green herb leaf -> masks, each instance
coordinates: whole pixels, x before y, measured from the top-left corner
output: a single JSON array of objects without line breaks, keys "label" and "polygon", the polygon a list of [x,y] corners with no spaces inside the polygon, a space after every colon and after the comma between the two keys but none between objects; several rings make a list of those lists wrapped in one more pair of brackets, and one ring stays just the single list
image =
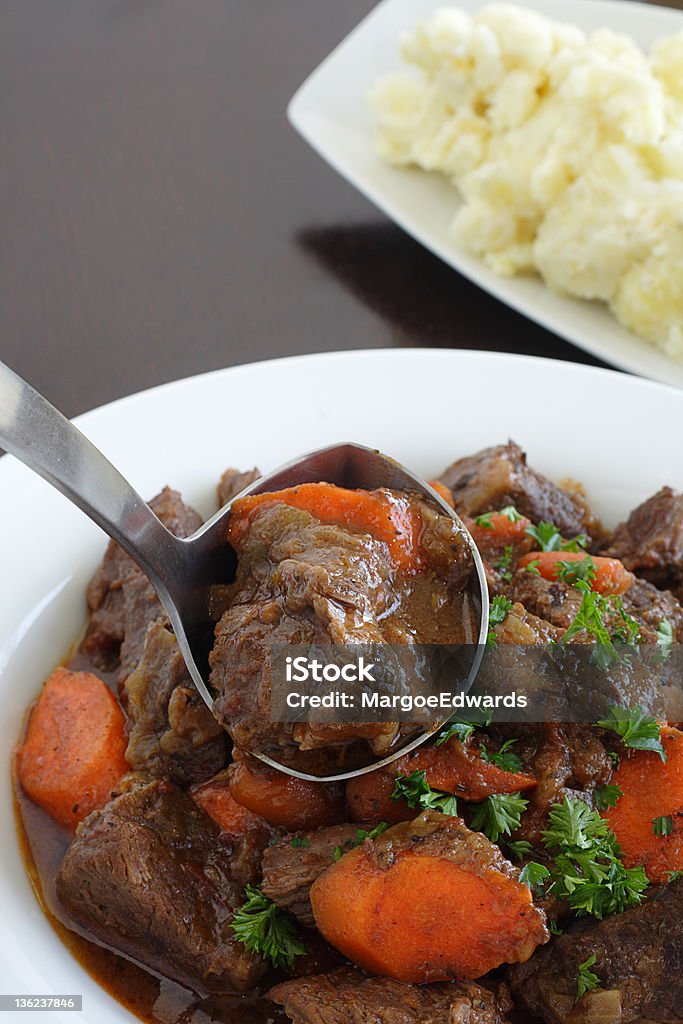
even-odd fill
[{"label": "green herb leaf", "polygon": [[333,858],[335,862],[339,860],[344,855],[344,851],[341,845],[337,845],[334,849],[333,854]]},{"label": "green herb leaf", "polygon": [[496,635],[493,627],[502,623],[506,618],[512,607],[512,601],[507,597],[500,595],[496,595],[491,602],[489,610],[489,628],[487,640],[487,645],[492,646],[496,644]]},{"label": "green herb leaf", "polygon": [[539,563],[539,559],[533,559],[527,563],[524,567],[524,571],[534,575],[540,576]]},{"label": "green herb leaf", "polygon": [[527,885],[531,890],[539,895],[543,893],[546,881],[550,878],[551,874],[547,867],[537,862],[529,861],[521,870],[518,877],[519,881]]},{"label": "green herb leaf", "polygon": [[618,799],[623,795],[622,791],[618,785],[605,785],[607,786],[596,788],[594,794],[595,804],[597,809],[601,811],[605,811],[609,808],[615,807]]},{"label": "green herb leaf", "polygon": [[528,805],[528,801],[517,792],[513,794],[495,794],[488,797],[475,807],[471,822],[472,830],[484,833],[494,844],[503,835],[509,835],[519,827],[522,814]]},{"label": "green herb leaf", "polygon": [[656,837],[668,837],[673,832],[673,821],[672,816],[661,816],[653,819],[653,830]]},{"label": "green herb leaf", "polygon": [[311,841],[303,837],[295,836],[290,840],[290,846],[294,848],[306,848],[311,845]]},{"label": "green herb leaf", "polygon": [[521,758],[516,754],[510,751],[510,747],[517,743],[517,739],[512,738],[503,743],[497,752],[489,754],[485,745],[481,746],[481,757],[486,762],[494,765],[509,773],[516,773],[521,771],[523,766]]},{"label": "green herb leaf", "polygon": [[630,645],[639,641],[639,624],[625,612],[621,598],[614,595],[605,596],[591,590],[589,583],[581,579],[575,579],[574,587],[582,592],[582,601],[573,621],[560,639],[560,644],[566,644],[578,634],[585,631],[595,639],[596,645],[592,655],[593,662],[599,667],[605,669],[615,661],[626,663],[627,658],[615,648],[615,640]]},{"label": "green herb leaf", "polygon": [[486,529],[493,529],[493,525],[491,521],[491,518],[494,513],[490,511],[480,515],[475,518],[475,525],[481,528]]},{"label": "green herb leaf", "polygon": [[504,547],[504,553],[502,557],[492,565],[493,567],[500,576],[503,581],[508,582],[512,579],[511,561],[513,550],[512,544]]},{"label": "green herb leaf", "polygon": [[459,721],[449,723],[440,730],[435,741],[435,746],[439,746],[446,742],[454,736],[463,743],[467,742],[475,731],[475,725],[469,722],[463,722]]},{"label": "green herb leaf", "polygon": [[558,924],[555,920],[549,919],[547,925],[549,932],[553,935],[559,936],[565,933],[564,931]]},{"label": "green herb leaf", "polygon": [[598,987],[600,983],[598,976],[589,969],[596,964],[597,960],[596,955],[592,955],[578,967],[577,978],[577,992],[576,1001],[580,1000],[585,993]]},{"label": "green herb leaf", "polygon": [[656,631],[657,643],[660,649],[657,659],[658,663],[666,660],[671,653],[673,645],[673,631],[671,623],[667,619],[663,619],[660,623]]},{"label": "green herb leaf", "polygon": [[558,579],[568,585],[574,586],[580,580],[590,585],[593,583],[596,575],[596,566],[594,561],[589,554],[581,560],[562,560],[557,563],[556,575]]},{"label": "green herb leaf", "polygon": [[535,539],[542,551],[556,551],[560,550],[576,552],[585,547],[588,542],[588,537],[583,534],[578,535],[572,539],[564,540],[554,523],[546,521],[542,521],[536,525],[530,525],[525,532]]},{"label": "green herb leaf", "polygon": [[418,810],[432,809],[451,816],[458,816],[457,799],[451,794],[432,789],[426,781],[426,772],[422,770],[415,770],[408,776],[397,775],[391,798],[395,800],[404,799],[410,808]]},{"label": "green herb leaf", "polygon": [[503,840],[510,856],[516,861],[520,861],[533,852],[533,848],[530,842],[523,840]]},{"label": "green herb leaf", "polygon": [[661,728],[656,719],[646,714],[640,705],[627,709],[616,705],[611,707],[607,717],[597,722],[597,726],[614,732],[620,736],[625,746],[634,749],[657,752],[665,763],[666,757],[661,741]]},{"label": "green herb leaf", "polygon": [[292,967],[295,957],[306,954],[306,948],[299,939],[295,923],[290,914],[265,897],[259,889],[248,884],[245,890],[246,902],[236,911],[231,926],[238,940],[249,950],[259,954],[276,967]]}]

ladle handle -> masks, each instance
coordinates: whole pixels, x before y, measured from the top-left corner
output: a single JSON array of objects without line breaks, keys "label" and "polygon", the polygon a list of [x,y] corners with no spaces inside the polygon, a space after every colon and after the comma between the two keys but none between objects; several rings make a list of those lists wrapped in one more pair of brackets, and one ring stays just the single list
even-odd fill
[{"label": "ladle handle", "polygon": [[126,479],[90,441],[44,397],[6,365],[0,361],[0,445],[57,489],[96,523],[130,555],[150,579],[161,596],[167,593],[167,584],[171,579],[176,559],[181,558],[180,544],[169,532]]}]

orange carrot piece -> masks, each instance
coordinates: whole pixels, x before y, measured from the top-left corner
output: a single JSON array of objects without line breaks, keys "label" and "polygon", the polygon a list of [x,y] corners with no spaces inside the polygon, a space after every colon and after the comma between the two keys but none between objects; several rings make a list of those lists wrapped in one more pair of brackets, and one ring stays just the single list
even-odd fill
[{"label": "orange carrot piece", "polygon": [[300,829],[311,829],[341,823],[345,820],[345,806],[342,787],[338,785],[306,781],[289,776],[276,770],[264,767],[251,769],[247,764],[239,762],[230,768],[230,791],[235,801],[273,825],[292,831]]},{"label": "orange carrot piece", "polygon": [[426,781],[433,789],[442,790],[469,801],[480,801],[493,794],[525,792],[536,787],[538,781],[533,774],[522,772],[508,772],[496,765],[485,761],[477,748],[453,738],[441,746],[426,746],[397,760],[392,766],[348,781],[346,789],[347,802],[352,820],[365,823],[381,821],[392,823],[409,819],[414,813],[403,800],[393,801],[391,797],[397,775],[409,776],[413,771],[424,771]]},{"label": "orange carrot piece", "polygon": [[[623,791],[614,806],[603,813],[621,846],[627,868],[642,864],[651,883],[667,883],[669,872],[683,870],[683,732],[676,728],[664,726],[661,731],[661,742],[668,759],[664,763],[657,753],[645,751],[631,751],[622,758],[610,781]],[[654,819],[671,817],[672,831],[670,835],[656,836],[654,829]]]},{"label": "orange carrot piece", "polygon": [[454,509],[455,505],[452,493],[449,487],[448,487],[438,479],[430,480],[429,484],[450,507]]},{"label": "orange carrot piece", "polygon": [[[591,585],[592,590],[604,595],[619,595],[624,593],[632,584],[634,577],[624,566],[622,562],[616,559],[599,556],[591,556],[595,565],[596,573]],[[559,562],[581,562],[588,556],[583,552],[554,551],[552,552],[531,552],[523,556],[518,563],[521,568],[535,561],[539,574],[544,578],[551,581],[558,579]]]},{"label": "orange carrot piece", "polygon": [[237,802],[232,795],[228,780],[224,778],[219,780],[213,780],[195,787],[192,791],[192,796],[195,801],[218,825],[221,830],[231,836],[241,836],[257,829],[264,829],[270,831],[270,824],[263,818]]},{"label": "orange carrot piece", "polygon": [[377,491],[352,490],[325,483],[311,483],[259,495],[248,495],[233,504],[228,531],[228,539],[238,546],[248,529],[255,510],[264,505],[279,502],[308,511],[322,522],[351,526],[368,533],[387,544],[393,560],[399,569],[414,570],[420,566],[419,540],[422,524],[422,517],[410,504],[407,498]]},{"label": "orange carrot piece", "polygon": [[[532,523],[527,517],[521,516],[513,522],[507,515],[497,512],[490,512],[487,517],[488,526],[480,525],[475,520],[469,521],[469,528],[475,542],[489,548],[502,549],[508,545],[514,545],[527,540],[526,530]],[[532,538],[527,538],[530,545]]]},{"label": "orange carrot piece", "polygon": [[129,767],[124,755],[127,745],[124,716],[112,693],[98,677],[88,672],[74,672],[59,667],[48,678],[30,715],[25,739],[17,753],[16,765],[18,778],[26,794],[61,825],[71,830],[91,812],[107,804]]},{"label": "orange carrot piece", "polygon": [[[370,840],[344,855],[316,880],[310,894],[315,921],[322,936],[367,972],[417,984],[461,978],[475,979],[504,963],[524,962],[547,937],[543,913],[534,906],[529,888],[505,871],[503,857],[458,855],[458,838],[453,839],[453,853],[428,852],[419,844],[389,857],[376,857]],[[455,837],[465,829],[460,819],[444,818],[444,829],[452,829]],[[411,828],[417,824],[396,825],[397,829]]]}]

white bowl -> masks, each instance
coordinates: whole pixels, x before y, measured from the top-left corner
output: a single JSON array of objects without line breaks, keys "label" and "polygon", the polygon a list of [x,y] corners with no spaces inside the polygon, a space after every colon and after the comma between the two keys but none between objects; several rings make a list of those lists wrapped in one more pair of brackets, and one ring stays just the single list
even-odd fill
[{"label": "white bowl", "polygon": [[[526,448],[533,466],[557,479],[570,477],[583,482],[593,505],[611,524],[664,483],[683,488],[683,392],[609,371],[553,361],[477,352],[398,349],[305,356],[228,369],[170,384],[127,398],[80,417],[76,422],[148,498],[166,483],[174,485],[206,515],[213,511],[216,480],[226,466],[271,468],[302,451],[345,439],[377,446],[430,478],[456,457],[512,437]],[[50,1022],[102,1024],[133,1018],[87,975],[57,938],[41,912],[24,870],[14,831],[9,764],[25,711],[47,674],[63,656],[84,622],[84,589],[105,547],[104,535],[61,496],[10,457],[0,459],[0,563],[3,572],[0,593],[0,733],[5,765],[0,793],[1,870],[0,879],[0,993],[83,994],[83,1014],[51,1011]],[[2,1017],[3,1022],[31,1020],[14,1011]]]}]

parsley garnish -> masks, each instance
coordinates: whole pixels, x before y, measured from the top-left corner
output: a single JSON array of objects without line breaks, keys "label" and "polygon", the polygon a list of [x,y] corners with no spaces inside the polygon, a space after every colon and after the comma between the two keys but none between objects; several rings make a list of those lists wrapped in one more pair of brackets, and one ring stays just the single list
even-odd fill
[{"label": "parsley garnish", "polygon": [[381,822],[370,830],[366,830],[361,828],[357,829],[356,836],[352,839],[345,842],[343,846],[339,845],[334,848],[333,855],[334,861],[338,860],[346,853],[360,845],[367,839],[375,840],[385,832],[390,826],[385,822]]},{"label": "parsley garnish", "polygon": [[482,744],[481,753],[482,759],[486,762],[495,765],[506,772],[513,773],[522,771],[522,759],[516,754],[508,749],[518,741],[514,738],[506,741],[502,744],[498,751],[492,754],[488,753],[486,747]]},{"label": "parsley garnish", "polygon": [[457,799],[451,794],[432,789],[426,781],[426,772],[422,770],[415,770],[408,776],[398,775],[395,780],[395,786],[390,798],[394,800],[404,799],[410,808],[422,810],[430,809],[439,811],[447,815],[457,816]]},{"label": "parsley garnish", "polygon": [[587,535],[581,534],[570,540],[565,540],[552,522],[542,521],[536,525],[529,525],[525,531],[528,535],[535,539],[542,551],[569,551],[576,552],[585,547],[588,542]]},{"label": "parsley garnish", "polygon": [[660,623],[656,631],[657,643],[660,649],[657,659],[658,663],[666,660],[671,653],[673,642],[673,631],[671,623],[667,619],[663,619]]},{"label": "parsley garnish", "polygon": [[519,827],[522,814],[528,805],[528,801],[517,792],[513,794],[496,794],[489,796],[481,803],[477,804],[472,817],[471,826],[474,831],[483,832],[494,844],[503,835],[509,835]]},{"label": "parsley garnish", "polygon": [[454,736],[464,744],[470,739],[476,728],[487,728],[492,722],[492,715],[477,717],[473,710],[471,719],[466,721],[461,719],[453,718],[440,730],[435,741],[435,746],[439,746],[446,742]]},{"label": "parsley garnish", "polygon": [[616,705],[611,707],[608,716],[604,719],[597,722],[597,726],[614,732],[620,736],[625,746],[634,749],[657,752],[665,763],[666,757],[661,741],[661,731],[659,723],[652,716],[646,715],[641,706],[637,705],[630,710]]},{"label": "parsley garnish", "polygon": [[262,894],[258,888],[247,884],[245,891],[247,900],[235,913],[231,927],[240,942],[249,950],[259,954],[277,967],[291,967],[296,956],[307,954],[306,949],[299,939],[294,921],[288,913]]},{"label": "parsley garnish", "polygon": [[606,785],[606,786],[595,789],[594,796],[596,808],[601,811],[605,811],[609,808],[614,808],[619,798],[624,794],[618,785]]},{"label": "parsley garnish", "polygon": [[518,881],[527,885],[532,891],[539,895],[543,894],[546,881],[550,878],[550,872],[547,867],[537,862],[529,861],[521,870],[518,877]]},{"label": "parsley garnish", "polygon": [[532,853],[533,849],[531,843],[525,840],[505,840],[504,842],[511,857],[520,862],[526,856]]},{"label": "parsley garnish", "polygon": [[683,870],[678,870],[676,871],[671,871],[667,872],[669,879],[669,884],[683,877]]},{"label": "parsley garnish", "polygon": [[540,576],[540,571],[538,567],[539,563],[539,559],[533,559],[527,563],[524,567],[524,571],[534,575]]},{"label": "parsley garnish", "polygon": [[549,932],[553,935],[559,936],[563,934],[563,929],[559,926],[555,920],[549,919],[547,925]]},{"label": "parsley garnish", "polygon": [[[605,596],[591,590],[589,583],[581,579],[576,579],[574,587],[582,592],[582,601],[573,621],[560,639],[560,643],[565,644],[584,631],[591,635],[597,643],[591,657],[597,667],[605,669],[614,661],[625,662],[626,658],[615,647],[614,640],[630,644],[636,643],[639,638],[639,627],[637,622],[625,612],[621,599],[614,595]],[[606,623],[608,616],[617,614],[621,624],[611,634]]]},{"label": "parsley garnish", "polygon": [[492,600],[489,611],[489,629],[487,639],[487,645],[492,646],[496,644],[496,635],[493,627],[502,623],[506,618],[512,607],[512,601],[508,598],[501,595],[496,595]]},{"label": "parsley garnish", "polygon": [[673,832],[673,821],[672,816],[661,816],[653,819],[653,830],[656,837],[668,837]]},{"label": "parsley garnish", "polygon": [[586,992],[593,990],[599,986],[600,980],[596,974],[589,969],[596,964],[597,960],[596,955],[592,955],[578,967],[577,978],[577,991],[576,1002],[578,1002]]},{"label": "parsley garnish", "polygon": [[504,553],[500,560],[499,560],[493,564],[494,571],[497,571],[503,581],[508,582],[512,579],[512,572],[510,567],[513,550],[512,545],[506,545],[504,549]]},{"label": "parsley garnish", "polygon": [[642,866],[626,869],[620,859],[621,851],[615,835],[610,831],[606,821],[579,798],[565,796],[563,802],[554,804],[549,815],[549,828],[542,833],[544,845],[555,853],[555,861],[551,872],[552,882],[549,888],[560,900],[566,900],[577,915],[591,915],[599,919],[608,914],[620,912],[641,902],[643,893],[649,883]]},{"label": "parsley garnish", "polygon": [[311,841],[303,837],[295,836],[290,840],[290,846],[294,848],[306,848],[311,845]]},{"label": "parsley garnish", "polygon": [[557,564],[556,575],[558,579],[567,584],[573,586],[580,580],[591,586],[596,576],[596,566],[594,561],[589,554],[584,559],[570,560],[560,560]]},{"label": "parsley garnish", "polygon": [[493,510],[477,516],[475,520],[476,525],[485,529],[493,529],[493,525],[490,518],[495,514],[501,515],[508,519],[510,523],[515,523],[521,520],[522,517],[513,505],[508,505],[501,509],[497,512]]}]

